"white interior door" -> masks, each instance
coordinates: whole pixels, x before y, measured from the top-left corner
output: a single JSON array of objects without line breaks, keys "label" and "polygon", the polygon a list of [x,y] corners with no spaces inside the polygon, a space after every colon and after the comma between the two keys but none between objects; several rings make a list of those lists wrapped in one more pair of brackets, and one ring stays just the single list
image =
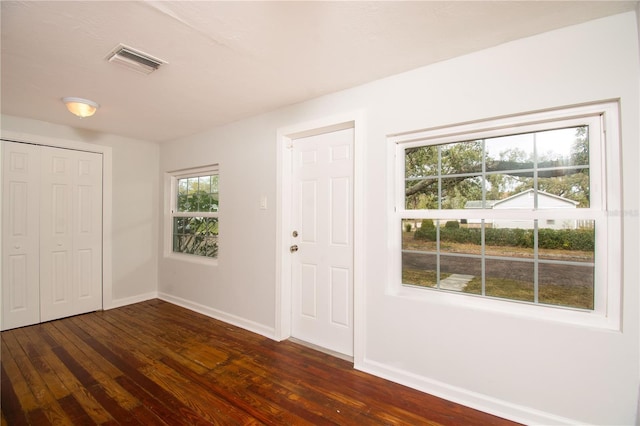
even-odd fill
[{"label": "white interior door", "polygon": [[2,330],[97,310],[102,307],[102,154],[3,141],[2,202]]},{"label": "white interior door", "polygon": [[299,339],[349,356],[353,356],[353,150],[354,132],[352,128],[293,140],[292,157],[292,215],[291,246],[297,246],[297,251],[292,251],[292,336]]},{"label": "white interior door", "polygon": [[47,147],[42,147],[41,162],[40,271],[41,322],[96,310],[102,306],[102,273],[101,268],[102,252],[102,158],[100,154]]},{"label": "white interior door", "polygon": [[40,316],[39,283],[39,218],[40,152],[38,146],[2,141],[2,317],[2,329],[15,328],[39,322]]}]

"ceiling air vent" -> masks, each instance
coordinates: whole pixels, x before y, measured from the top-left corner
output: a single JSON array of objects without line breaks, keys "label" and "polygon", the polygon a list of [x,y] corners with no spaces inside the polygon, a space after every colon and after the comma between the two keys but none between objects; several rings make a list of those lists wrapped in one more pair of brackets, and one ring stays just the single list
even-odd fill
[{"label": "ceiling air vent", "polygon": [[138,72],[145,74],[149,74],[158,69],[162,64],[166,64],[167,62],[127,46],[120,44],[105,58],[110,62],[119,64]]}]

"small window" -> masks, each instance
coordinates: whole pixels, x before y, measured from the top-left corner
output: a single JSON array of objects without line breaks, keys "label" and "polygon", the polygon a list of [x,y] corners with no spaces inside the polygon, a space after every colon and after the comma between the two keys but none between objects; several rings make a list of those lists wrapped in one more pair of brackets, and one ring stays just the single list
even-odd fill
[{"label": "small window", "polygon": [[173,253],[200,256],[208,258],[216,258],[218,253],[219,214],[219,178],[217,165],[194,169],[171,174],[171,245]]},{"label": "small window", "polygon": [[[400,257],[396,278],[403,287],[523,303],[542,308],[551,307],[598,313],[605,317],[618,311],[620,286],[618,259],[610,256],[619,239],[619,188],[616,120],[617,108],[608,104],[551,111],[400,135],[390,138],[396,144],[397,194],[394,209],[398,217],[391,231],[399,239]],[[606,122],[613,130],[605,132]]]}]

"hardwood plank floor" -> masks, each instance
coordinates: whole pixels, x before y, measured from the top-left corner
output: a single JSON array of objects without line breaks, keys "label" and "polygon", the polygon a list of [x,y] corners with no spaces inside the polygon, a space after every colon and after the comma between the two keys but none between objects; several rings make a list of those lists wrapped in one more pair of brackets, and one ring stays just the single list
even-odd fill
[{"label": "hardwood plank floor", "polygon": [[0,406],[2,425],[92,424],[175,425],[281,425],[509,425],[514,423],[434,397],[353,369],[351,363],[290,341],[278,342],[159,300],[154,300],[103,312],[98,312],[2,332]]}]

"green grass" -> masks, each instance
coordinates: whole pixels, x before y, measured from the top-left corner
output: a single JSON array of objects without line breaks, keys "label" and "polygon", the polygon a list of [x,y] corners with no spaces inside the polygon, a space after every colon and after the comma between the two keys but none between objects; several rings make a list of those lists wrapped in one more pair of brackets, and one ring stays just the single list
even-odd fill
[{"label": "green grass", "polygon": [[[402,277],[402,282],[405,284],[427,287],[435,287],[437,282],[437,274],[435,270],[427,270],[411,269],[403,268]],[[441,279],[444,279],[451,274],[441,274]]]},{"label": "green grass", "polygon": [[[493,297],[504,298],[512,300],[516,300],[532,302],[534,301],[534,292],[533,283],[529,283],[515,280],[496,278],[488,279],[486,281],[485,295]],[[482,294],[482,285],[480,277],[474,277],[467,285],[463,291],[467,293],[478,294]]]},{"label": "green grass", "polygon": [[[538,303],[545,304],[593,310],[593,288],[586,286],[573,286],[546,284],[539,286],[538,295]],[[521,301],[534,302],[534,290],[533,283],[507,279],[495,278],[487,278],[485,285],[485,296]],[[428,287],[435,287],[437,280],[436,271],[403,268],[402,277],[402,283],[407,284]],[[468,283],[462,292],[473,294],[482,294],[481,277],[475,277]],[[442,280],[451,274],[441,274]]]},{"label": "green grass", "polygon": [[[554,305],[584,309],[593,309],[593,289],[588,286],[574,286],[547,284],[539,285],[538,294],[538,302],[544,304]],[[493,297],[532,302],[534,301],[534,290],[533,283],[499,278],[488,278],[485,283],[485,295]],[[463,291],[468,293],[477,294],[481,294],[481,281],[480,277],[476,277],[469,282]]]}]

